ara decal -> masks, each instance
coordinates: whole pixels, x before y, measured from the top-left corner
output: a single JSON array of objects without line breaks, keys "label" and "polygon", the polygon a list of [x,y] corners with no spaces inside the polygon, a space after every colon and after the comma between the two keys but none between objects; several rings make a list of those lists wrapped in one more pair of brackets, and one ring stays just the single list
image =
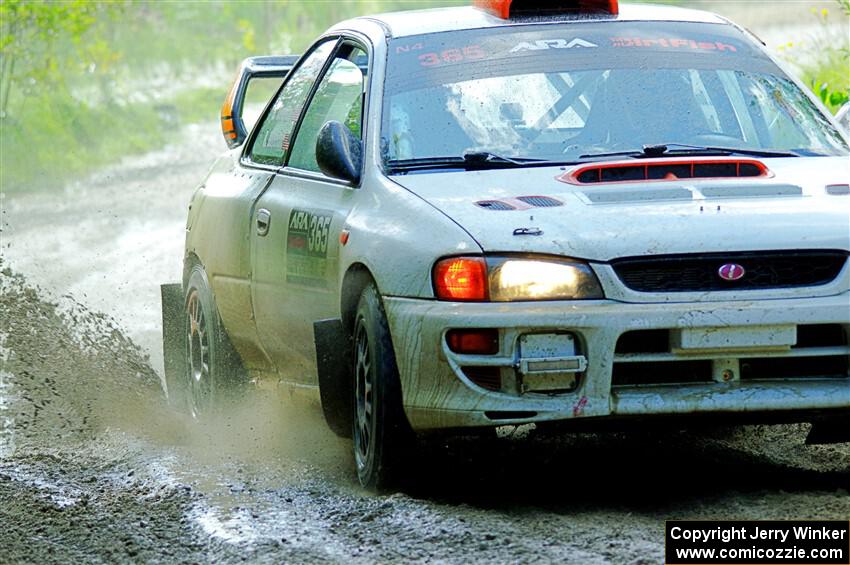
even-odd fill
[{"label": "ara decal", "polygon": [[513,47],[510,51],[512,53],[523,51],[535,51],[553,49],[591,48],[596,48],[598,45],[580,38],[576,38],[571,40],[563,39],[551,39],[539,40],[528,42],[522,42]]},{"label": "ara decal", "polygon": [[318,285],[323,287],[327,286],[327,258],[330,228],[332,220],[332,214],[322,211],[313,211],[293,209],[290,214],[288,226],[286,254],[286,278],[288,283],[314,286]]}]

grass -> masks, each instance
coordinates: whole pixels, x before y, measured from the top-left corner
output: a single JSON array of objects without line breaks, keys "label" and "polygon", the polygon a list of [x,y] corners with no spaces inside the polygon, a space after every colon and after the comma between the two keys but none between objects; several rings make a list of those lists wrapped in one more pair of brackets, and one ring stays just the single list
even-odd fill
[{"label": "grass", "polygon": [[[76,100],[66,88],[43,88],[40,94],[21,95],[9,105],[16,110],[0,118],[0,192],[14,193],[26,190],[56,189],[69,179],[78,178],[124,157],[158,148],[170,141],[179,125],[216,120],[231,75],[227,75],[219,87],[197,87],[178,91],[167,99],[150,102],[84,104]],[[220,2],[207,6],[192,4],[187,11],[173,4],[153,4],[142,2],[135,4],[141,23],[128,19],[113,25],[128,27],[116,47],[126,68],[154,67],[160,61],[177,68],[186,61],[230,59],[236,60],[262,51],[279,52],[296,51],[329,22],[362,11],[415,7],[419,4],[454,3],[450,0],[349,0],[338,4],[323,4],[321,9],[310,3],[294,3],[287,11],[273,10],[261,3],[246,5],[234,1]],[[817,63],[801,69],[802,76],[833,112],[845,101],[850,90],[850,65],[846,37],[829,37],[825,34],[818,44],[807,48],[817,49]],[[814,14],[826,24],[828,18],[847,17],[850,0],[837,0],[839,6],[829,13]],[[263,24],[268,14],[292,28],[280,38],[270,34],[277,27]],[[247,30],[225,35],[219,28],[230,25],[234,12],[245,18],[238,23]],[[81,74],[66,77],[69,85],[93,80]],[[153,32],[164,33],[170,40],[153,41]],[[253,46],[254,39],[264,36],[263,47]],[[795,47],[784,53],[793,61]]]},{"label": "grass", "polygon": [[[158,148],[176,138],[176,132],[184,124],[217,122],[228,84],[222,84],[220,88],[204,87],[181,90],[168,100],[96,107],[85,106],[68,95],[51,94],[28,99],[14,119],[4,117],[0,131],[0,191],[11,194],[23,191],[56,189],[69,179],[78,178],[129,155],[141,153]],[[264,103],[273,91],[263,84],[261,95]]]},{"label": "grass", "polygon": [[88,107],[66,94],[51,93],[36,97],[29,97],[13,118],[4,118],[0,130],[0,190],[11,194],[20,191],[53,189],[62,184],[65,179],[78,177],[117,160],[128,154],[143,152],[162,145],[169,138],[169,132],[163,128],[155,109],[146,104]]},{"label": "grass", "polygon": [[[147,84],[138,77],[192,76],[193,70],[219,61],[234,72],[242,58],[257,54],[298,52],[332,23],[362,13],[447,4],[457,0],[361,0],[272,2],[268,1],[219,0],[180,3],[152,0],[100,3],[99,9],[89,10],[85,4],[45,3],[41,0],[0,0],[4,8],[0,22],[0,70],[12,75],[12,96],[5,100],[8,88],[1,89],[5,103],[0,111],[0,192],[12,194],[27,190],[50,190],[127,156],[155,149],[172,140],[177,125],[217,120],[232,72],[203,83],[208,86],[179,89],[165,96],[155,84]],[[56,24],[65,21],[65,7],[83,15],[77,23],[86,22],[85,30]],[[36,18],[13,23],[18,12],[57,16],[49,25]],[[135,101],[119,104],[110,101],[123,97]],[[78,102],[70,92],[92,103]]]}]

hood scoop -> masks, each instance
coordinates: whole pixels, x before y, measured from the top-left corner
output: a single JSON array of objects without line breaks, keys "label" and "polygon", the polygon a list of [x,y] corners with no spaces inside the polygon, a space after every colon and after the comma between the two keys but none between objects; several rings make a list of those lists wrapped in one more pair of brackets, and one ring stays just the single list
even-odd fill
[{"label": "hood scoop", "polygon": [[570,184],[579,185],[606,183],[650,181],[654,182],[673,181],[684,179],[709,179],[737,177],[757,178],[773,176],[762,162],[753,159],[713,158],[703,158],[652,159],[597,163],[576,168],[557,177],[560,181]]}]

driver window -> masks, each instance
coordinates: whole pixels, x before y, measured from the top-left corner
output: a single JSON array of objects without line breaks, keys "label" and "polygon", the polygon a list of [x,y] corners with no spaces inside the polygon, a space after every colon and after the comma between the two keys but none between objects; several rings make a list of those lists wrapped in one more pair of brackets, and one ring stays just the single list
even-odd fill
[{"label": "driver window", "polygon": [[338,121],[347,126],[356,137],[361,137],[363,101],[366,86],[364,70],[367,64],[367,55],[361,48],[351,46],[347,48],[344,46],[329,68],[319,85],[307,109],[300,127],[287,166],[309,171],[320,172],[316,159],[316,143],[319,132],[324,124],[332,120]]},{"label": "driver window", "polygon": [[271,165],[281,165],[289,148],[292,131],[313,86],[336,43],[336,39],[331,39],[314,49],[301,66],[296,69],[279,94],[261,126],[251,148],[250,155],[251,160],[257,163]]}]

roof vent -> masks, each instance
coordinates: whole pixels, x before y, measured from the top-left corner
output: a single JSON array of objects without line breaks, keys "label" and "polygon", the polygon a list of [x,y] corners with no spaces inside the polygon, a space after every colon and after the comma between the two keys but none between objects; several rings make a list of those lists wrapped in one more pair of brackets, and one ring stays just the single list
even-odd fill
[{"label": "roof vent", "polygon": [[769,177],[770,173],[766,166],[759,161],[750,159],[720,159],[704,158],[702,159],[653,160],[602,163],[580,167],[559,177],[558,180],[572,184],[584,184],[647,181],[673,181],[681,179],[695,179],[741,177]]}]

